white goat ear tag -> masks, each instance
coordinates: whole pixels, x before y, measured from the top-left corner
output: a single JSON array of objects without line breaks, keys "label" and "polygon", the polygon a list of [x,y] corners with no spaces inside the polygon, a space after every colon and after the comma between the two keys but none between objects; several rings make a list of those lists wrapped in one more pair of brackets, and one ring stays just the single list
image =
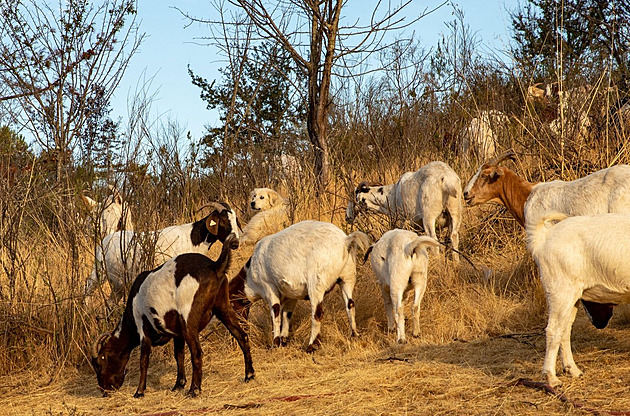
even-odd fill
[{"label": "white goat ear tag", "polygon": [[210,220],[209,225],[209,226],[213,226],[217,224],[216,223],[214,220]]}]

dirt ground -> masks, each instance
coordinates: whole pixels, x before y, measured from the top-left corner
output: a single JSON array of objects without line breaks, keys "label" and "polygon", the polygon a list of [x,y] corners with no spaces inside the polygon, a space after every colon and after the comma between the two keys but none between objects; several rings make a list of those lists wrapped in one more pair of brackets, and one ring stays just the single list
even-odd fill
[{"label": "dirt ground", "polygon": [[[269,350],[267,334],[254,333],[252,351],[257,378],[249,383],[243,383],[244,369],[242,355],[236,344],[221,325],[204,331],[204,371],[201,396],[188,399],[183,392],[170,392],[175,379],[175,364],[171,345],[155,349],[151,361],[146,396],[140,399],[133,398],[138,378],[138,352],[134,351],[129,364],[127,377],[121,390],[104,398],[99,393],[93,371],[87,363],[77,369],[67,368],[58,374],[30,374],[26,371],[0,379],[0,413],[10,415],[117,415],[134,414],[151,416],[220,414],[231,415],[259,414],[264,415],[406,415],[527,415],[556,414],[564,415],[630,411],[630,339],[626,322],[613,318],[610,327],[602,331],[594,330],[581,310],[573,330],[573,347],[576,361],[585,374],[577,380],[561,375],[564,385],[556,390],[573,404],[538,389],[514,384],[520,377],[538,381],[545,349],[543,326],[521,333],[500,334],[479,339],[432,342],[411,338],[406,345],[396,345],[394,334],[385,334],[382,321],[371,319],[362,321],[364,334],[353,340],[347,339],[347,324],[339,314],[323,321],[323,346],[311,356],[304,352],[309,323],[306,314],[301,318],[289,347]],[[190,366],[187,373],[190,381]]]}]

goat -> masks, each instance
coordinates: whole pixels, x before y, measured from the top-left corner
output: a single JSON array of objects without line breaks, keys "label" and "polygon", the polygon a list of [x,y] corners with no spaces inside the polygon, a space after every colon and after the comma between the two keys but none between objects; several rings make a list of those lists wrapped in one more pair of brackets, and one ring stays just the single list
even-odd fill
[{"label": "goat", "polygon": [[519,177],[507,167],[498,164],[507,159],[515,159],[514,151],[508,151],[481,166],[471,179],[464,190],[464,200],[468,206],[475,206],[489,201],[498,202],[505,206],[522,227],[526,221],[536,221],[536,217],[551,211],[557,211],[572,216],[611,212],[630,213],[630,165],[618,165],[597,171],[585,177],[570,181],[555,180],[550,182],[532,183]]},{"label": "goat", "polygon": [[138,234],[131,231],[119,231],[105,237],[96,251],[95,265],[86,285],[85,296],[89,295],[95,290],[99,283],[99,267],[104,267],[109,282],[112,287],[112,301],[118,301],[122,295],[124,288],[125,276],[129,273],[137,274],[146,247],[140,244],[141,239],[149,239],[155,242],[155,254],[153,264],[159,264],[176,255],[189,252],[193,252],[205,254],[213,243],[218,240],[224,242],[228,235],[234,233],[238,242],[239,236],[239,227],[236,215],[232,209],[226,203],[211,203],[213,211],[205,217],[193,223],[167,227],[153,232]]},{"label": "goat", "polygon": [[325,295],[339,283],[350,327],[352,337],[357,335],[355,319],[355,305],[352,296],[356,280],[356,265],[355,260],[357,249],[364,250],[368,248],[369,242],[366,234],[356,231],[347,236],[341,229],[331,223],[307,220],[295,224],[275,234],[265,237],[257,244],[249,261],[231,282],[231,299],[235,310],[247,317],[247,309],[252,301],[262,298],[269,304],[273,327],[273,347],[287,344],[291,316],[298,299],[309,299],[311,304],[311,333],[307,350],[308,354],[314,351],[320,343],[319,336],[323,313],[322,302]]},{"label": "goat", "polygon": [[627,257],[630,247],[630,215],[622,214],[603,214],[568,217],[567,213],[549,212],[544,216],[538,217],[534,222],[527,219],[526,226],[528,247],[539,269],[540,279],[547,299],[548,319],[546,330],[546,351],[542,373],[552,387],[562,384],[555,371],[558,350],[560,348],[564,371],[575,377],[583,375],[573,359],[570,343],[571,328],[577,312],[577,301],[581,299],[585,304],[590,303],[602,307],[587,310],[591,322],[598,328],[605,328],[612,314],[612,306],[621,303],[630,303],[630,263]]},{"label": "goat", "polygon": [[[464,199],[469,207],[491,201],[498,202],[504,205],[522,227],[527,223],[536,223],[550,212],[560,212],[569,216],[577,216],[608,213],[619,213],[630,214],[630,165],[618,165],[597,171],[585,177],[570,181],[558,180],[540,183],[531,183],[519,177],[510,169],[498,165],[501,161],[515,158],[513,151],[508,151],[481,166],[469,182],[464,191]],[[583,301],[583,305],[589,314],[612,313],[612,306]]]},{"label": "goat", "polygon": [[173,258],[152,271],[142,272],[135,280],[131,288],[124,314],[116,330],[99,337],[93,346],[91,362],[96,374],[99,387],[105,397],[109,391],[119,389],[124,382],[126,366],[132,351],[139,345],[141,350],[139,384],[134,397],[144,397],[149,359],[152,347],[166,344],[172,338],[174,342],[174,351],[177,364],[177,378],[172,391],[183,389],[186,383],[184,360],[184,343],[190,348],[193,374],[188,396],[196,396],[201,392],[202,369],[202,351],[199,338],[200,331],[204,329],[214,314],[219,319],[237,341],[243,353],[245,364],[245,382],[254,378],[255,372],[252,363],[248,335],[241,327],[237,316],[230,304],[228,292],[228,280],[225,272],[230,261],[231,249],[238,247],[238,241],[233,233],[226,240],[216,263],[200,253],[186,253]]},{"label": "goat", "polygon": [[89,210],[98,215],[97,228],[97,233],[104,236],[111,234],[117,231],[129,230],[133,230],[133,224],[130,209],[128,205],[123,199],[120,193],[116,187],[109,185],[109,189],[113,192],[104,201],[100,203],[85,195],[81,195],[82,200]]},{"label": "goat", "polygon": [[420,305],[427,286],[428,257],[426,247],[439,247],[439,243],[431,237],[424,236],[420,237],[412,231],[397,229],[387,231],[368,251],[365,256],[366,260],[371,251],[371,266],[380,284],[388,325],[388,331],[393,331],[395,325],[397,332],[397,340],[400,344],[406,342],[404,323],[405,319],[404,314],[403,300],[405,293],[413,289],[414,293],[413,312],[413,336],[417,337],[420,333]]},{"label": "goat", "polygon": [[588,98],[591,93],[592,87],[589,85],[577,87],[566,90],[559,90],[555,87],[548,85],[543,89],[539,87],[540,83],[528,87],[527,100],[536,100],[542,103],[544,107],[543,111],[545,115],[544,119],[548,124],[551,131],[555,136],[560,136],[563,134],[575,137],[581,140],[588,138],[591,125],[591,119],[588,114]]},{"label": "goat", "polygon": [[371,185],[365,182],[359,184],[354,190],[355,197],[348,205],[346,211],[346,221],[352,223],[355,218],[357,209],[361,210],[364,206],[368,211],[379,212],[395,217],[399,215],[422,227],[429,236],[436,239],[436,227],[443,227],[450,226],[450,239],[454,249],[452,258],[456,262],[460,260],[456,251],[459,245],[459,229],[461,222],[462,211],[461,196],[461,181],[458,175],[446,164],[440,161],[435,161],[427,164],[415,172],[407,172],[403,174],[397,183],[388,185]]},{"label": "goat", "polygon": [[503,113],[497,110],[490,110],[488,111],[482,111],[478,117],[474,117],[461,133],[459,138],[460,144],[460,154],[465,157],[471,152],[480,160],[487,160],[495,155],[498,144],[497,129],[508,124],[509,118]]},{"label": "goat", "polygon": [[247,244],[254,245],[262,238],[266,236],[277,232],[287,227],[290,223],[288,213],[288,201],[273,190],[268,188],[256,188],[250,193],[250,210],[257,212],[250,220],[243,230],[240,240],[242,244]]}]

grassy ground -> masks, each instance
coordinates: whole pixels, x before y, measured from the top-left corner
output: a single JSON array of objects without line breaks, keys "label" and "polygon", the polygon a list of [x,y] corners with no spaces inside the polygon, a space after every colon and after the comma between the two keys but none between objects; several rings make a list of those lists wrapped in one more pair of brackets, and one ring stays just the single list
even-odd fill
[{"label": "grassy ground", "polygon": [[[203,333],[204,373],[201,396],[187,399],[183,393],[169,391],[175,379],[175,365],[170,345],[155,349],[151,360],[146,397],[133,399],[138,379],[138,351],[132,354],[125,383],[120,391],[105,398],[100,397],[93,372],[86,360],[79,367],[67,366],[56,372],[29,372],[28,368],[0,378],[0,406],[3,414],[83,415],[130,414],[155,415],[240,414],[339,415],[459,414],[474,415],[501,414],[517,415],[582,414],[586,412],[542,391],[513,384],[520,378],[538,380],[545,348],[544,332],[545,318],[538,305],[543,295],[531,281],[531,298],[526,300],[506,294],[510,278],[526,279],[531,270],[530,260],[524,259],[517,268],[522,276],[496,269],[489,279],[465,265],[455,268],[450,262],[432,261],[429,287],[422,306],[422,336],[402,345],[395,344],[395,334],[387,334],[381,299],[374,278],[366,266],[360,266],[356,293],[358,326],[361,333],[358,339],[348,340],[348,326],[337,289],[330,293],[325,303],[322,347],[312,356],[304,352],[310,329],[309,304],[302,301],[294,314],[292,340],[287,348],[270,350],[270,324],[266,306],[259,302],[253,309],[250,327],[256,379],[245,385],[242,354],[222,325],[208,327]],[[585,373],[581,379],[562,378],[564,385],[557,390],[576,403],[601,411],[630,411],[630,340],[627,336],[628,314],[618,309],[609,328],[599,331],[593,328],[581,310],[574,328],[573,345],[576,361]]]}]

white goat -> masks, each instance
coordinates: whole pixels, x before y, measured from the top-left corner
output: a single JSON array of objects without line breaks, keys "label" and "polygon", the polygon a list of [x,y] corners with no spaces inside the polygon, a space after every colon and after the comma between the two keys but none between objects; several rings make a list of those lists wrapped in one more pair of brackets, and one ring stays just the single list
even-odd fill
[{"label": "white goat", "polygon": [[467,159],[469,153],[473,153],[479,160],[487,160],[495,155],[498,144],[498,136],[496,131],[500,131],[501,128],[507,126],[509,122],[509,117],[503,113],[497,110],[491,110],[487,111],[482,111],[478,117],[474,117],[460,135],[460,154]]},{"label": "white goat", "polygon": [[630,215],[620,214],[604,214],[570,217],[563,213],[549,213],[533,221],[527,218],[526,226],[528,246],[539,268],[540,279],[546,295],[548,311],[548,322],[546,330],[546,352],[542,373],[552,387],[561,384],[555,370],[558,351],[560,347],[564,371],[575,377],[582,375],[573,359],[570,343],[571,328],[577,312],[577,302],[581,299],[592,306],[586,309],[591,320],[597,328],[604,328],[612,315],[613,306],[620,303],[630,303],[630,262],[627,257],[630,250]]},{"label": "white goat", "polygon": [[104,236],[122,230],[133,230],[133,224],[129,205],[123,199],[118,189],[109,184],[109,189],[113,192],[104,201],[100,203],[85,195],[81,196],[84,203],[90,211],[98,215],[97,228],[99,235]]},{"label": "white goat", "polygon": [[101,246],[97,247],[95,265],[86,285],[85,296],[90,295],[99,285],[99,269],[103,268],[112,289],[111,295],[112,301],[118,301],[124,292],[124,283],[139,273],[143,257],[147,257],[146,245],[154,243],[155,251],[153,264],[160,264],[176,255],[190,252],[206,254],[212,244],[218,240],[223,242],[231,233],[235,234],[237,244],[239,237],[239,229],[236,213],[225,203],[212,203],[213,210],[209,215],[198,221],[181,225],[172,226],[156,231],[138,234],[131,231],[120,231],[107,235],[102,241]]},{"label": "white goat", "polygon": [[591,102],[592,88],[590,85],[577,87],[566,90],[557,90],[548,85],[543,89],[537,86],[541,84],[536,84],[528,88],[528,99],[534,99],[543,103],[546,107],[551,109],[550,113],[554,114],[553,118],[549,119],[549,128],[554,135],[559,137],[564,136],[574,137],[581,141],[589,138],[591,123],[591,119],[588,114],[589,103]]},{"label": "white goat", "polygon": [[404,294],[413,289],[414,293],[413,312],[413,336],[417,337],[420,333],[420,305],[427,286],[428,257],[426,247],[439,247],[439,243],[431,237],[424,236],[420,237],[412,231],[396,229],[386,232],[368,251],[365,255],[366,259],[371,250],[371,266],[381,286],[381,291],[388,323],[388,330],[393,331],[395,325],[397,332],[397,340],[400,344],[406,342],[404,323],[405,319],[404,314],[403,300]]},{"label": "white goat", "polygon": [[[370,211],[383,213],[394,217],[401,216],[424,228],[425,232],[431,237],[436,239],[436,227],[443,227],[450,226],[450,238],[453,248],[457,251],[459,244],[459,229],[461,222],[462,211],[461,194],[461,181],[458,175],[446,164],[440,161],[435,161],[427,164],[415,172],[407,172],[401,176],[397,183],[388,185],[369,185],[365,182],[360,183],[355,189],[355,199],[349,203],[346,212],[346,221],[351,222],[355,220],[355,209],[365,207]],[[453,261],[459,261],[459,255],[453,250]]]},{"label": "white goat", "polygon": [[250,209],[257,212],[244,227],[240,242],[243,244],[249,244],[254,245],[262,238],[266,236],[277,232],[287,227],[290,223],[288,212],[288,201],[273,190],[268,188],[255,188],[250,195]]},{"label": "white goat", "polygon": [[307,352],[313,352],[319,343],[319,335],[323,312],[322,303],[325,294],[339,284],[350,326],[352,336],[357,335],[355,319],[355,307],[352,295],[356,280],[356,249],[366,250],[369,244],[367,234],[356,231],[348,236],[340,229],[331,223],[309,220],[297,223],[275,234],[263,238],[256,246],[250,260],[241,271],[230,283],[230,288],[232,303],[237,312],[246,309],[251,301],[262,298],[269,304],[273,327],[273,346],[286,345],[292,312],[298,299],[309,299],[312,307],[311,324],[311,334]]}]

